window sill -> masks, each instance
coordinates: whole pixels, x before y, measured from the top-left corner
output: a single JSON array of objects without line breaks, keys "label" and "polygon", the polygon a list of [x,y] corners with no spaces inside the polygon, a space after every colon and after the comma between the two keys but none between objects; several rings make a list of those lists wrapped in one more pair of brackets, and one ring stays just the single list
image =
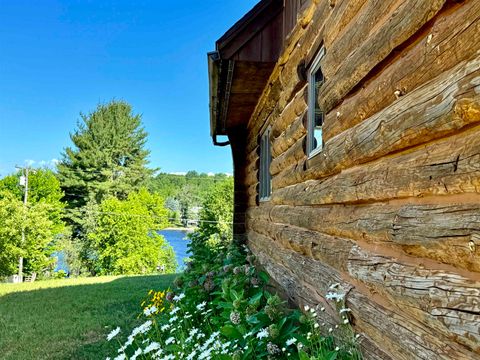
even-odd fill
[{"label": "window sill", "polygon": [[323,148],[318,148],[314,150],[308,155],[307,160],[309,160],[321,153],[322,153],[322,152],[324,148],[322,147]]}]

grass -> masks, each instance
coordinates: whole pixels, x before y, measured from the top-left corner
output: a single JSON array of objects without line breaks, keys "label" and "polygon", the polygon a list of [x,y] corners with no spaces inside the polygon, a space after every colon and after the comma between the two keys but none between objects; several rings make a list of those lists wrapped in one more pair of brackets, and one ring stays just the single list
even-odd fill
[{"label": "grass", "polygon": [[[107,334],[117,326],[130,330],[142,320],[136,317],[141,311],[140,304],[146,297],[148,289],[163,289],[169,287],[175,275],[158,276],[104,277],[56,280],[19,284],[0,284],[0,356],[1,360],[52,359],[102,359],[114,353],[119,346],[117,341],[109,343],[105,339]],[[125,330],[120,338],[121,341],[128,335]]]}]

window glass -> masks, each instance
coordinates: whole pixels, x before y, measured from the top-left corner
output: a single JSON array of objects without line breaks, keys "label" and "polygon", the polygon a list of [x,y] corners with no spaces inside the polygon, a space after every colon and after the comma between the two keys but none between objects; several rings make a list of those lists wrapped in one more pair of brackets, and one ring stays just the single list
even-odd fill
[{"label": "window glass", "polygon": [[269,200],[271,193],[271,177],[269,168],[271,163],[270,135],[270,129],[267,129],[262,136],[260,142],[260,155],[259,178],[259,199],[262,201]]},{"label": "window glass", "polygon": [[320,61],[324,54],[323,47],[315,59],[309,72],[309,110],[308,133],[308,154],[310,155],[322,150],[323,146],[323,129],[324,113],[319,103],[318,96],[320,89],[324,82],[324,77],[321,70]]}]

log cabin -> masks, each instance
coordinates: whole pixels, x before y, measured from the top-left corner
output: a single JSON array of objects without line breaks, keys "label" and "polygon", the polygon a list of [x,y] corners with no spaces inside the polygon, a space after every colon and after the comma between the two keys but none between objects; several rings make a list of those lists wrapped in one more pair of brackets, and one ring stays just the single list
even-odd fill
[{"label": "log cabin", "polygon": [[208,54],[211,135],[215,145],[231,145],[235,182],[235,239],[246,242],[275,283],[294,304],[327,309],[319,315],[321,324],[334,324],[339,321],[335,306],[326,296],[332,284],[339,284],[351,313],[351,320],[365,359],[480,359],[480,0],[262,0],[217,41],[215,51]]}]

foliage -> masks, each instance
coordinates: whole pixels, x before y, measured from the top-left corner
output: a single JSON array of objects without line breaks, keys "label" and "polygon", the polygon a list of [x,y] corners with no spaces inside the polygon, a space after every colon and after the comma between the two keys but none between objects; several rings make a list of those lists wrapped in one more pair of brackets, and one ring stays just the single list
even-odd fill
[{"label": "foliage", "polygon": [[[55,174],[52,170],[48,169],[36,168],[38,169],[31,169],[29,173],[28,190],[28,204],[44,203],[49,205],[49,218],[55,225],[55,233],[58,234],[65,231],[65,224],[62,219],[65,205],[61,200],[64,195],[61,189],[59,181]],[[7,191],[20,201],[24,200],[24,188],[19,185],[22,173],[20,171],[14,174],[9,175],[0,180],[0,192]]]},{"label": "foliage", "polygon": [[[40,272],[52,265],[52,259],[49,257],[52,251],[51,245],[58,231],[58,227],[51,218],[51,212],[55,210],[54,206],[48,203],[42,202],[35,203],[25,207],[22,201],[16,198],[14,194],[4,191],[0,193],[0,276],[8,276],[14,274],[17,270],[18,260],[20,256],[24,257],[25,263],[24,270],[26,273],[31,272]],[[25,241],[22,241],[22,228],[25,233]]]},{"label": "foliage", "polygon": [[113,197],[106,199],[100,204],[98,213],[95,217],[95,222],[88,235],[98,255],[97,262],[98,273],[107,274],[144,274],[154,272],[158,266],[163,266],[166,272],[175,272],[177,265],[172,247],[156,232],[162,229],[167,225],[167,212],[164,206],[163,199],[159,195],[151,194],[145,188],[137,192],[130,193],[127,199],[121,200]]},{"label": "foliage", "polygon": [[[184,274],[174,281],[175,289],[165,292],[150,291],[149,304],[143,309],[147,321],[132,331],[125,342],[120,342],[119,359],[135,359],[140,356],[144,359],[217,359],[225,360],[256,359],[347,360],[358,360],[362,358],[355,346],[354,339],[346,343],[338,343],[333,336],[324,337],[320,333],[320,327],[316,321],[316,312],[307,310],[306,314],[286,308],[284,302],[276,295],[269,292],[267,286],[269,279],[267,274],[256,269],[254,265],[255,257],[249,252],[248,248],[222,242],[216,247],[207,246],[209,238],[197,232],[193,237],[191,246],[192,258]],[[115,338],[122,330],[118,328],[108,335],[107,340]],[[338,327],[349,327],[349,324],[343,323]]]},{"label": "foliage", "polygon": [[[205,199],[217,185],[229,177],[221,173],[210,176],[204,173],[199,173],[195,171],[190,171],[183,175],[170,174],[164,173],[160,173],[149,181],[148,189],[153,192],[158,193],[167,199],[167,207],[171,209],[173,218],[189,219],[193,217],[192,208],[201,206]],[[173,215],[174,212],[179,215]],[[173,223],[177,223],[174,219]]]},{"label": "foliage", "polygon": [[114,343],[103,341],[103,334],[118,325],[124,328],[137,326],[141,320],[137,318],[137,309],[145,295],[145,289],[155,288],[162,289],[171,286],[174,275],[153,276],[116,277],[86,277],[57,280],[45,280],[19,284],[0,284],[0,359],[5,360],[54,360],[77,359],[105,359],[116,347]]},{"label": "foliage", "polygon": [[[123,101],[111,101],[110,103],[98,105],[95,111],[88,115],[82,114],[76,130],[70,136],[74,146],[66,148],[61,161],[58,165],[59,177],[65,192],[65,198],[71,207],[76,208],[84,206],[90,201],[101,203],[103,199],[111,196],[125,200],[128,194],[139,189],[154,172],[147,168],[149,151],[144,149],[147,135],[141,124],[141,115],[133,115],[131,106]],[[77,218],[75,220],[81,223],[81,219]]]},{"label": "foliage", "polygon": [[228,242],[232,237],[233,207],[234,183],[233,178],[229,178],[216,185],[206,197],[205,201],[203,202],[200,214],[201,221],[197,231],[200,237],[209,239],[208,243],[215,244],[219,242]]},{"label": "foliage", "polygon": [[80,251],[81,258],[84,266],[94,275],[97,262],[96,253],[87,235],[95,221],[95,211],[104,199],[114,198],[125,201],[130,193],[138,191],[147,181],[155,171],[147,168],[149,151],[145,149],[147,134],[142,126],[141,115],[133,114],[131,106],[127,102],[114,100],[105,104],[99,104],[95,110],[88,115],[82,114],[76,129],[70,136],[73,146],[65,149],[62,159],[58,165],[58,176],[65,194],[64,198],[68,204],[68,219],[73,228],[72,235],[82,241]]}]

